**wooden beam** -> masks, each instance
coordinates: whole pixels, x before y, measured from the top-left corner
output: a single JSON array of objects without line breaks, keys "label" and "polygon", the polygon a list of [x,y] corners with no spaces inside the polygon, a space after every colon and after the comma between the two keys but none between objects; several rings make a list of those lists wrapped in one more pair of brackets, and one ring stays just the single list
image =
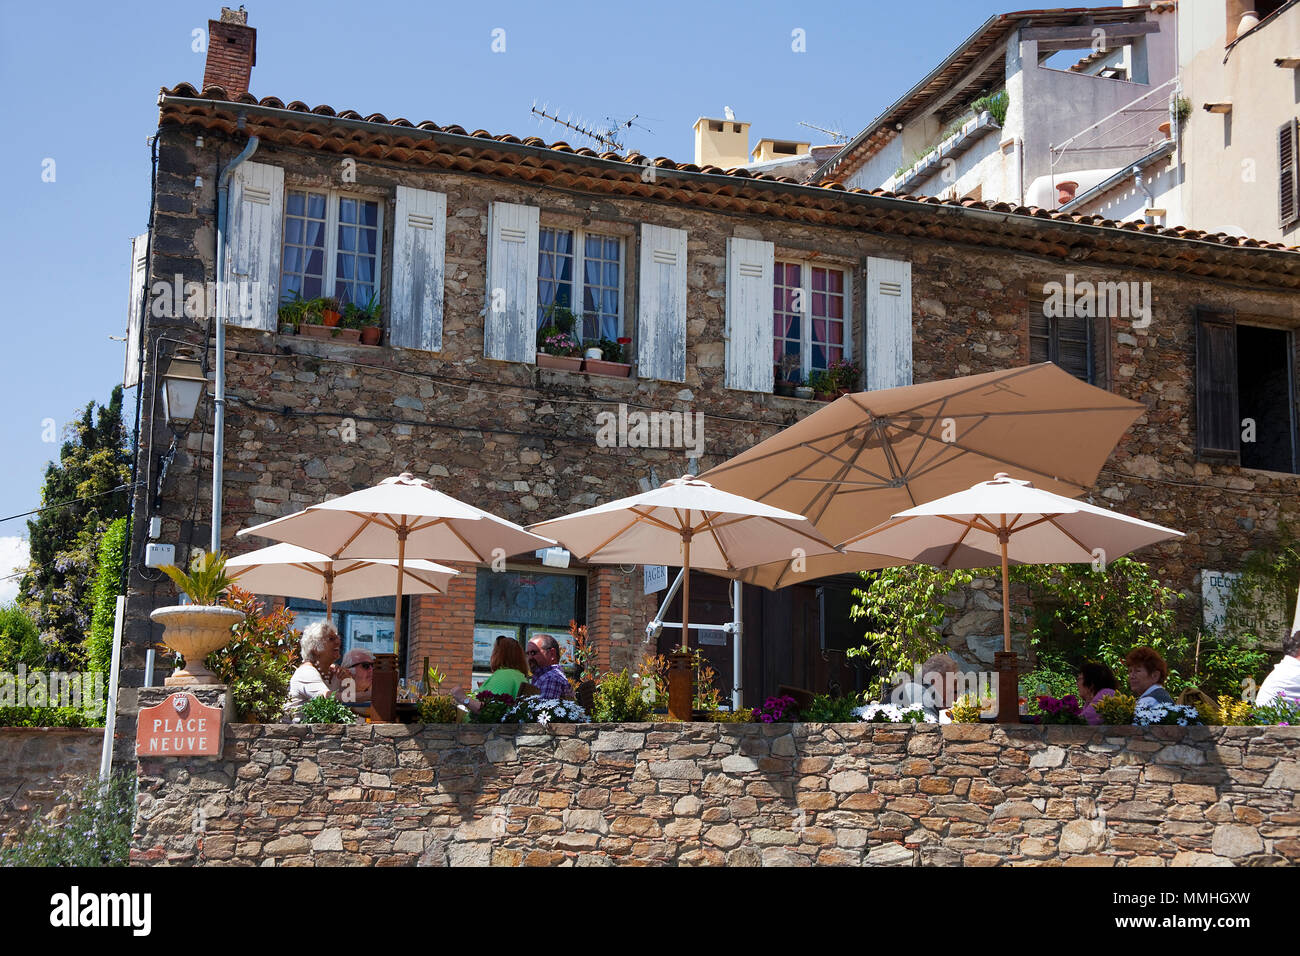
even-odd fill
[{"label": "wooden beam", "polygon": [[[1048,49],[1041,41],[1050,41],[1058,43],[1080,43],[1084,46],[1090,45],[1094,38],[1094,30],[1101,29],[1109,48],[1111,40],[1132,38],[1160,32],[1159,24],[1154,22],[1141,21],[1124,23],[1094,23],[1057,27],[1023,28],[1019,36],[1022,41],[1040,41],[1040,49]],[[1070,46],[1057,47],[1064,50]]]}]

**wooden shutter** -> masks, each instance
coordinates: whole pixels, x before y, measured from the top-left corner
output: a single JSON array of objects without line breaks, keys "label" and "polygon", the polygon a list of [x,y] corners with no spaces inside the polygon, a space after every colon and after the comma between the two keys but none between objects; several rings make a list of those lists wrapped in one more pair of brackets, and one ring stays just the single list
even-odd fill
[{"label": "wooden shutter", "polygon": [[[277,327],[279,269],[282,249],[282,227],[284,196],[284,170],[277,166],[247,161],[236,167],[230,183],[227,227],[225,231],[225,282],[224,313],[227,324],[274,331]],[[251,315],[241,315],[242,283],[252,286]]]},{"label": "wooden shutter", "polygon": [[1300,219],[1300,177],[1297,135],[1297,120],[1293,118],[1282,125],[1278,131],[1279,185],[1279,225],[1284,228]]},{"label": "wooden shutter", "polygon": [[124,387],[129,388],[140,383],[140,359],[139,352],[148,264],[147,256],[149,232],[132,238],[131,265],[127,321]]},{"label": "wooden shutter", "polygon": [[637,371],[640,378],[685,382],[686,349],[687,233],[683,230],[642,223],[640,249]]},{"label": "wooden shutter", "polygon": [[1029,360],[1031,364],[1051,361],[1079,379],[1102,388],[1109,388],[1109,355],[1110,319],[1104,316],[1047,316],[1044,311],[1046,298],[1042,284],[1031,280],[1027,290],[1029,345]]},{"label": "wooden shutter", "polygon": [[538,278],[539,211],[537,207],[493,201],[489,206],[488,229],[487,303],[485,314],[484,353],[486,358],[517,362],[535,362],[536,349]]},{"label": "wooden shutter", "polygon": [[389,306],[389,344],[396,347],[434,351],[442,350],[446,221],[446,194],[398,185],[396,189],[392,287]]},{"label": "wooden shutter", "polygon": [[1196,361],[1197,445],[1199,458],[1239,463],[1240,429],[1238,394],[1235,314],[1198,308],[1196,319],[1197,337]]},{"label": "wooden shutter", "polygon": [[869,257],[867,272],[867,297],[866,340],[863,353],[866,388],[872,390],[912,384],[912,299],[910,262]]},{"label": "wooden shutter", "polygon": [[768,392],[773,391],[773,336],[774,243],[759,240],[731,238],[727,239],[725,387],[741,390]]}]

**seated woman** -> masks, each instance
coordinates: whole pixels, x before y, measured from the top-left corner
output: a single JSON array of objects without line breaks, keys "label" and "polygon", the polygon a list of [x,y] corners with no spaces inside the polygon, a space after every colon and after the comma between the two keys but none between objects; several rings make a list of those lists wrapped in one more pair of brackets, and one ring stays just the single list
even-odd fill
[{"label": "seated woman", "polygon": [[1103,663],[1089,662],[1079,666],[1076,681],[1079,697],[1083,704],[1081,714],[1090,726],[1102,724],[1102,719],[1094,708],[1095,703],[1105,697],[1116,694],[1117,680],[1110,668]]},{"label": "seated woman", "polygon": [[[501,635],[496,638],[490,659],[491,675],[478,690],[517,697],[521,684],[526,683],[528,679],[525,672],[527,665],[523,650],[518,640],[505,635]],[[473,712],[478,712],[482,705],[474,697],[462,695],[461,687],[452,687],[451,696],[458,702]]]},{"label": "seated woman", "polygon": [[346,677],[341,687],[341,699],[346,703],[369,702],[372,695],[374,656],[370,651],[354,648],[345,655],[341,663],[341,668],[350,675],[350,686]]},{"label": "seated woman", "polygon": [[1174,703],[1172,696],[1162,685],[1169,672],[1168,665],[1162,656],[1153,647],[1143,646],[1130,651],[1125,660],[1128,670],[1129,685],[1133,693],[1138,699],[1149,698],[1166,705]]},{"label": "seated woman", "polygon": [[343,671],[335,664],[340,652],[340,638],[333,625],[327,622],[317,622],[308,626],[303,632],[300,642],[300,651],[303,662],[292,675],[284,715],[289,720],[295,723],[302,707],[309,699],[336,694]]}]

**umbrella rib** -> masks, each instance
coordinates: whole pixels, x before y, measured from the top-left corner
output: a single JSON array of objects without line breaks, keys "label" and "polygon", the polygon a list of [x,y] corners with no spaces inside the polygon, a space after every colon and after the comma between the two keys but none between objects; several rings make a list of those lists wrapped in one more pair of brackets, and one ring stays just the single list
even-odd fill
[{"label": "umbrella rib", "polygon": [[[354,541],[361,535],[370,524],[382,524],[376,516],[353,512],[347,512],[355,517],[360,518],[362,522],[356,529],[331,556],[331,560],[337,560],[339,555]],[[393,527],[388,530],[397,530]]]},{"label": "umbrella rib", "polygon": [[595,554],[636,525],[641,514],[634,509],[629,509],[639,517],[634,518],[626,525],[621,528],[594,548],[584,554],[579,556],[579,560],[586,562]]},{"label": "umbrella rib", "polygon": [[486,561],[480,551],[468,542],[450,522],[446,522],[445,526],[449,532],[457,538],[476,558],[481,563]]},{"label": "umbrella rib", "polygon": [[1060,515],[1054,515],[1043,518],[1078,546],[1081,550],[1092,553],[1092,549],[1089,549],[1071,533],[1059,524],[1057,523],[1056,519]]},{"label": "umbrella rib", "polygon": [[965,528],[943,560],[942,564],[947,565],[950,561],[966,537],[974,527],[974,519],[971,521],[965,524]]}]

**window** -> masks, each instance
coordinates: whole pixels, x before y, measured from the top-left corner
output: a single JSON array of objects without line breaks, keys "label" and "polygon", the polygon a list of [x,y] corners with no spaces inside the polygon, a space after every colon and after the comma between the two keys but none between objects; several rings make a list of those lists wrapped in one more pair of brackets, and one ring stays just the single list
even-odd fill
[{"label": "window", "polygon": [[1089,315],[1084,309],[1077,315],[1072,307],[1062,315],[1046,314],[1057,310],[1049,307],[1045,284],[1030,282],[1027,296],[1028,304],[1029,359],[1031,364],[1050,361],[1081,380],[1102,388],[1110,388],[1109,318]]},{"label": "window", "polygon": [[281,294],[297,292],[306,299],[333,295],[342,304],[364,305],[379,292],[380,238],[382,231],[381,209],[378,201],[340,193],[290,189],[286,194],[281,281]]},{"label": "window", "polygon": [[773,293],[774,335],[773,361],[779,365],[786,354],[800,357],[801,380],[806,382],[811,371],[827,369],[831,364],[851,357],[851,328],[847,321],[849,288],[848,273],[844,270],[802,262],[777,260],[775,264]]},{"label": "window", "polygon": [[570,620],[585,622],[587,618],[587,577],[581,572],[544,572],[539,570],[507,568],[504,572],[486,573],[480,570],[476,577],[476,588],[474,669],[486,676],[492,641],[501,634],[513,637],[526,645],[530,638],[540,633],[551,634],[561,648],[561,664],[571,667],[573,650],[568,624]]},{"label": "window", "polygon": [[1240,323],[1232,313],[1201,309],[1197,315],[1197,443],[1199,459],[1237,464],[1241,467],[1297,474],[1293,333],[1287,330]]},{"label": "window", "polygon": [[1279,225],[1285,229],[1300,220],[1300,158],[1298,154],[1297,119],[1291,119],[1278,129],[1279,182]]},{"label": "window", "polygon": [[[578,230],[567,230],[543,227],[539,233],[538,304],[538,329],[546,324],[548,311],[554,307],[565,307],[581,318],[581,326],[575,326],[574,335],[581,339],[616,339],[622,335],[623,266],[623,242],[619,237]],[[574,306],[580,281],[581,307]]]}]

